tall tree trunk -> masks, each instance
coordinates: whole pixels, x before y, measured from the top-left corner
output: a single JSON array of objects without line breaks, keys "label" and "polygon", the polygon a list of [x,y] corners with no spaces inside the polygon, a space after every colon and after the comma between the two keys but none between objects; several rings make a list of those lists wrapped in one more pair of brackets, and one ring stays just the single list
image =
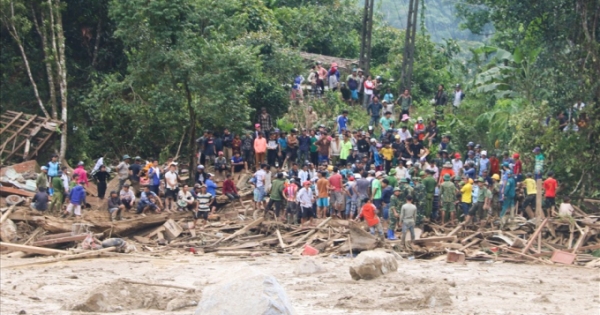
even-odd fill
[{"label": "tall tree trunk", "polygon": [[43,103],[39,95],[38,88],[31,71],[27,56],[20,38],[14,23],[15,16],[14,15],[14,4],[12,1],[10,3],[11,7],[10,15],[11,13],[10,19],[4,19],[9,32],[18,45],[30,82],[32,85],[36,99],[42,111],[47,118],[51,118],[49,114],[45,108]]},{"label": "tall tree trunk", "polygon": [[102,19],[99,19],[98,24],[96,30],[96,36],[93,54],[92,63],[92,67],[96,68],[99,48],[99,44],[101,39],[102,25]]},{"label": "tall tree trunk", "polygon": [[44,61],[46,68],[48,84],[48,88],[50,96],[50,100],[52,112],[52,119],[58,119],[57,112],[56,86],[54,80],[54,76],[51,59],[48,55],[49,51],[47,35],[47,22],[44,15],[43,11],[40,12],[41,28],[38,22],[34,7],[32,5],[32,14],[34,23],[36,30],[39,35],[41,39],[43,53],[44,57]]},{"label": "tall tree trunk", "polygon": [[184,84],[186,93],[187,105],[189,113],[190,120],[189,137],[189,151],[190,149],[188,164],[189,162],[189,184],[193,185],[195,181],[196,164],[195,162],[196,142],[195,144],[196,136],[196,113],[193,107],[193,101],[191,93],[187,81]]},{"label": "tall tree trunk", "polygon": [[53,0],[48,0],[52,33],[52,38],[53,50],[58,71],[59,87],[61,102],[61,121],[63,121],[60,144],[60,158],[61,160],[65,159],[67,146],[67,133],[68,129],[67,108],[67,72],[65,58],[65,42],[62,24],[62,15],[60,9],[60,0],[55,0],[53,4]]}]

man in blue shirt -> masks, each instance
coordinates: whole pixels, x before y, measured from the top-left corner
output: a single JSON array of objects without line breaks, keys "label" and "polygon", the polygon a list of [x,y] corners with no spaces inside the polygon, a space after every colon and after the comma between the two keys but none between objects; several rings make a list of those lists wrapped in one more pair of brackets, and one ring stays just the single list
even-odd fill
[{"label": "man in blue shirt", "polygon": [[160,178],[160,169],[158,165],[158,160],[154,158],[152,162],[153,166],[149,169],[148,174],[148,176],[150,181],[149,186],[150,190],[156,194],[157,196],[159,192]]},{"label": "man in blue shirt", "polygon": [[216,196],[216,192],[217,186],[211,178],[212,178],[213,174],[209,173],[205,175],[205,184],[207,192],[211,194],[214,198]]},{"label": "man in blue shirt", "polygon": [[298,137],[299,150],[298,157],[298,163],[302,165],[306,163],[304,162],[310,159],[310,152],[311,140],[306,129],[303,129],[302,134],[302,135]]},{"label": "man in blue shirt", "polygon": [[369,104],[367,108],[367,112],[370,114],[371,118],[369,125],[374,127],[374,131],[379,123],[383,106],[379,101],[378,97],[373,97],[373,103]]},{"label": "man in blue shirt", "polygon": [[347,115],[348,117],[348,112],[347,110],[343,110],[342,115],[339,115],[336,120],[338,134],[342,134],[343,131],[347,130],[347,124],[348,120]]},{"label": "man in blue shirt", "polygon": [[146,216],[144,213],[150,209],[154,209],[159,214],[161,210],[159,206],[162,205],[160,199],[153,191],[151,191],[149,186],[146,186],[141,194],[140,200],[137,206],[136,214],[141,214],[142,216]]}]

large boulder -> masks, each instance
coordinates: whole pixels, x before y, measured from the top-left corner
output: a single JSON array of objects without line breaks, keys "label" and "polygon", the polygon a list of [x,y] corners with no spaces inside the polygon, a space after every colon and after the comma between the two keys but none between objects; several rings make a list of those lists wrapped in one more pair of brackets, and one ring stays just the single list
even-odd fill
[{"label": "large boulder", "polygon": [[294,274],[297,275],[312,275],[326,272],[326,270],[321,264],[317,263],[314,259],[307,257],[303,259],[299,261],[299,262],[295,267]]},{"label": "large boulder", "polygon": [[230,273],[219,282],[203,289],[202,297],[195,312],[195,315],[294,315],[296,314],[288,297],[284,289],[273,276],[265,274],[251,268],[238,272]]},{"label": "large boulder", "polygon": [[359,279],[370,280],[390,272],[398,270],[398,264],[394,256],[383,251],[363,251],[355,258],[352,265],[349,270],[351,275],[354,280],[361,280]]}]

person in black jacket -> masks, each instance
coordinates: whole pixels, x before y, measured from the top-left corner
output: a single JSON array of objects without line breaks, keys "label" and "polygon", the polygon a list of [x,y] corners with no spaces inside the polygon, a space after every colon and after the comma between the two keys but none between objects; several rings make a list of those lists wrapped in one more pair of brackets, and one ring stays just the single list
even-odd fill
[{"label": "person in black jacket", "polygon": [[101,165],[98,172],[97,172],[92,176],[96,179],[97,183],[98,197],[101,201],[102,200],[104,199],[107,187],[107,182],[108,182],[110,178],[110,174],[106,171],[106,167],[105,165]]},{"label": "person in black jacket", "polygon": [[445,85],[441,84],[438,86],[438,90],[435,95],[434,100],[435,112],[436,118],[443,120],[443,108],[447,103],[447,95],[445,91],[444,90],[444,86]]}]

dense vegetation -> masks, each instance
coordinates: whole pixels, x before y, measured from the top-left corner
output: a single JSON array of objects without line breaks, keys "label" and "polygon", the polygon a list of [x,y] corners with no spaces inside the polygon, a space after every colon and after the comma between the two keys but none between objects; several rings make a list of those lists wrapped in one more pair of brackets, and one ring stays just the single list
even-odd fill
[{"label": "dense vegetation", "polygon": [[[281,0],[112,0],[84,1],[62,0],[1,0],[2,35],[0,39],[1,110],[11,109],[44,115],[42,108],[61,120],[61,106],[68,107],[68,126],[63,131],[68,140],[66,158],[71,161],[92,159],[100,155],[114,157],[124,154],[165,157],[176,153],[180,141],[185,142],[181,154],[191,157],[197,130],[228,126],[238,132],[249,127],[257,108],[266,107],[275,117],[281,117],[289,107],[287,85],[296,73],[307,75],[308,63],[297,55],[301,51],[357,59],[362,17],[362,5],[356,0],[297,1]],[[527,164],[532,147],[543,146],[550,167],[573,195],[599,196],[600,161],[597,153],[600,136],[598,101],[600,95],[599,14],[600,0],[551,0],[547,1],[489,0],[426,0],[421,24],[427,26],[418,32],[413,91],[419,113],[426,117],[434,116],[428,102],[440,82],[449,87],[461,82],[467,95],[461,111],[455,115],[449,114],[441,125],[443,131],[452,134],[457,146],[473,140],[489,148],[522,152]],[[391,25],[385,21],[396,14],[404,18],[406,3],[382,1],[374,26],[372,72],[383,77],[387,86],[397,92],[404,41],[403,22]],[[543,125],[547,118],[567,110],[578,100],[585,102],[590,124],[578,132],[559,132],[551,118],[549,128]],[[338,98],[329,96],[328,101],[341,105]],[[466,43],[457,39],[482,41],[486,43]],[[36,83],[39,99],[34,92],[32,83]]]}]

